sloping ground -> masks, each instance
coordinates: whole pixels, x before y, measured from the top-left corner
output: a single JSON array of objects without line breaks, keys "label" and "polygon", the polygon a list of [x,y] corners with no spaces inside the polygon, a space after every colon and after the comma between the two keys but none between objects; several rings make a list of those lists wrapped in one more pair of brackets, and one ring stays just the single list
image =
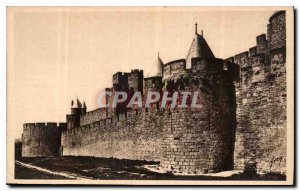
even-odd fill
[{"label": "sloping ground", "polygon": [[60,177],[64,177],[68,179],[88,179],[85,177],[83,177],[76,174],[71,174],[67,172],[58,172],[46,169],[46,168],[39,167],[34,165],[25,163],[18,161],[16,161],[16,164],[31,170],[35,170],[40,172],[41,173],[45,173],[49,175],[60,176]]},{"label": "sloping ground", "polygon": [[66,179],[70,179],[62,176],[55,175],[40,171],[36,169],[29,168],[16,163],[15,164],[15,179],[53,179],[57,180]]},{"label": "sloping ground", "polygon": [[[259,175],[233,174],[229,176],[223,177],[222,176],[198,175],[189,176],[185,175],[175,175],[169,172],[164,173],[154,172],[149,170],[144,166],[154,165],[154,166],[159,164],[157,162],[153,162],[130,160],[123,159],[105,158],[87,157],[83,157],[63,156],[65,157],[49,158],[42,157],[32,158],[23,158],[17,159],[23,163],[24,163],[47,169],[51,171],[65,173],[75,175],[79,177],[86,177],[91,179],[118,180],[187,180],[285,180],[285,175],[273,174]],[[17,165],[16,170],[21,166]]]}]

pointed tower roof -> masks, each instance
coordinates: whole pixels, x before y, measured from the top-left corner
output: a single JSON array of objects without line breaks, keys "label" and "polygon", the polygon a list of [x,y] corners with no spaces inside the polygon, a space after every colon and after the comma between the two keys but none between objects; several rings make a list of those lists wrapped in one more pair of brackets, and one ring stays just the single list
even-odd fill
[{"label": "pointed tower roof", "polygon": [[207,42],[206,41],[203,36],[203,31],[201,31],[201,35],[200,36],[197,32],[197,22],[195,25],[195,36],[190,47],[186,60],[187,64],[187,68],[191,68],[191,59],[194,58],[198,57],[203,58],[215,58],[215,57]]},{"label": "pointed tower roof", "polygon": [[158,76],[162,76],[163,74],[162,75],[163,71],[162,73],[163,67],[163,63],[159,55],[159,51],[158,53],[158,56],[156,61],[157,75]]},{"label": "pointed tower roof", "polygon": [[85,102],[83,102],[83,108],[87,108]]},{"label": "pointed tower roof", "polygon": [[77,103],[77,107],[81,108],[82,106],[81,102],[80,102],[78,98],[76,102]]},{"label": "pointed tower roof", "polygon": [[73,108],[81,108],[82,106],[82,105],[78,98],[76,98],[75,104],[72,99],[71,106]]}]

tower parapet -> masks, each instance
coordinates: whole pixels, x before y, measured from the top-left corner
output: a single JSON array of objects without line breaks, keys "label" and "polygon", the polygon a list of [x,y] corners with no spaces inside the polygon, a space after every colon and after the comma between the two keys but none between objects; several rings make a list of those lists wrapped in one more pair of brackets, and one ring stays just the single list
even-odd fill
[{"label": "tower parapet", "polygon": [[143,70],[133,69],[135,70],[131,70],[131,71],[128,75],[128,86],[130,91],[137,92],[141,92],[143,95]]},{"label": "tower parapet", "polygon": [[180,78],[185,77],[188,75],[188,71],[186,68],[186,60],[184,59],[181,59],[173,61],[166,63],[163,67],[163,76],[162,80],[164,85],[165,88],[166,86],[168,81],[175,81]]},{"label": "tower parapet", "polygon": [[[154,76],[152,77],[144,78],[144,98],[143,102],[145,103],[149,92],[154,92],[161,93],[162,91],[163,84],[162,83],[162,77],[160,76]],[[160,100],[156,102],[151,104],[150,107],[151,108],[152,106],[156,106],[157,109],[159,105],[159,103]]]},{"label": "tower parapet", "polygon": [[266,34],[262,34],[256,37],[257,47],[257,53],[264,53],[268,48],[268,42],[266,38]]},{"label": "tower parapet", "polygon": [[256,38],[256,46],[249,49],[249,53],[248,51],[238,54],[234,56],[234,61],[240,68],[240,81],[242,86],[248,86],[252,84],[250,83],[255,83],[269,77],[275,73],[284,73],[285,67],[282,63],[284,63],[286,55],[285,52],[286,42],[285,11],[279,11],[270,17],[269,22],[267,29],[267,35],[265,34],[258,35]]},{"label": "tower parapet", "polygon": [[282,47],[286,45],[286,26],[285,11],[278,11],[270,17],[269,22],[270,23],[268,26],[268,35],[269,49],[281,48]]},{"label": "tower parapet", "polygon": [[127,91],[128,89],[128,73],[127,73],[118,72],[113,75],[113,87],[115,91]]},{"label": "tower parapet", "polygon": [[82,106],[82,104],[77,98],[74,103],[73,99],[71,102],[71,114],[66,115],[67,129],[70,129],[75,128],[80,126],[80,115],[81,115],[85,113],[87,108],[86,107],[85,102]]}]

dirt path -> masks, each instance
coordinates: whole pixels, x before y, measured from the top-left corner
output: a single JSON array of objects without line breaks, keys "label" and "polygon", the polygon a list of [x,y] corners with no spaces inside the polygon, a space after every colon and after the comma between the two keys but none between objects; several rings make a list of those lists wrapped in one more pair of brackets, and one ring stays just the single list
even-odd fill
[{"label": "dirt path", "polygon": [[29,164],[18,161],[16,161],[17,164],[30,169],[34,169],[42,172],[45,173],[57,176],[61,176],[69,179],[88,180],[90,180],[90,178],[77,175],[78,174],[72,174],[63,172],[59,172],[53,171],[47,169],[32,165],[33,164]]}]

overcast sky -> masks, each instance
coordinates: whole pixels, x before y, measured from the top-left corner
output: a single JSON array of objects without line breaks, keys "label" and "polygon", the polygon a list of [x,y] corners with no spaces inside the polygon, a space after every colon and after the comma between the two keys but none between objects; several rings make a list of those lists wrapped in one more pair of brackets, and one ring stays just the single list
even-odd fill
[{"label": "overcast sky", "polygon": [[97,96],[104,88],[112,85],[112,75],[118,71],[129,71],[133,69],[143,69],[146,77],[155,74],[155,62],[158,51],[164,63],[177,59],[185,58],[194,35],[196,21],[198,25],[198,32],[204,30],[204,37],[217,58],[226,58],[247,50],[256,45],[256,36],[266,32],[269,17],[273,14],[274,10],[265,10],[261,9],[254,11],[239,9],[229,11],[219,8],[172,8],[130,9],[76,8],[10,8],[8,14],[8,44],[7,48],[8,54],[8,120],[9,126],[15,129],[15,137],[21,137],[22,124],[26,122],[65,122],[65,114],[69,112],[71,100],[77,97],[81,100],[85,100],[88,110],[97,108]]}]

